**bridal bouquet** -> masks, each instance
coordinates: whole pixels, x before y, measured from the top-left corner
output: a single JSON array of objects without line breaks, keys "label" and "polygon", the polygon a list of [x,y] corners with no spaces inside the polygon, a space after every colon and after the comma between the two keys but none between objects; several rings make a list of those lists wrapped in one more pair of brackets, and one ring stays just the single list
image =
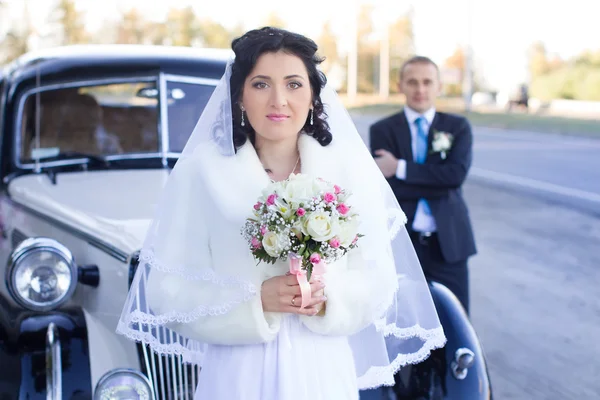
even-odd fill
[{"label": "bridal bouquet", "polygon": [[291,273],[302,279],[310,280],[311,274],[322,275],[326,264],[338,259],[357,246],[357,242],[362,235],[358,233],[358,216],[347,201],[350,193],[338,186],[318,178],[313,178],[304,174],[292,174],[287,180],[273,183],[266,187],[254,207],[253,216],[247,220],[242,230],[242,234],[247,241],[253,255],[259,262],[274,263],[278,260],[289,260]]}]

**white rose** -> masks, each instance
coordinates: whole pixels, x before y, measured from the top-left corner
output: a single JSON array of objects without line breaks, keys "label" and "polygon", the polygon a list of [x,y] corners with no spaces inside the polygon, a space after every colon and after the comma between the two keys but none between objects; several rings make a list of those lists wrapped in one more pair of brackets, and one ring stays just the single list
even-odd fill
[{"label": "white rose", "polygon": [[339,234],[337,235],[339,240],[342,247],[349,247],[352,243],[356,237],[358,228],[358,223],[356,219],[352,219],[352,220],[344,222],[340,224]]},{"label": "white rose", "polygon": [[303,227],[303,233],[304,233],[312,237],[315,241],[322,242],[326,241],[337,235],[339,228],[339,224],[336,217],[333,221],[327,212],[322,211],[312,213],[304,220]]},{"label": "white rose", "polygon": [[282,193],[285,199],[295,204],[308,201],[319,193],[320,187],[317,181],[306,175],[296,175],[291,177]]},{"label": "white rose", "polygon": [[289,240],[287,236],[282,233],[278,234],[274,232],[267,232],[264,236],[262,242],[264,248],[267,253],[268,254],[273,257],[279,257],[284,250]]},{"label": "white rose", "polygon": [[451,139],[449,134],[440,134],[436,136],[435,140],[432,144],[432,149],[436,152],[446,151],[450,149],[451,145]]}]

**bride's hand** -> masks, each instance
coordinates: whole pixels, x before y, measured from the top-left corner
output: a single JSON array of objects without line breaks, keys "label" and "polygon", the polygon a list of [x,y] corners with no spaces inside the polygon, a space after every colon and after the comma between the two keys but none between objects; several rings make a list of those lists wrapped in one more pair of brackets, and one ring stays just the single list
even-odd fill
[{"label": "bride's hand", "polygon": [[325,284],[312,278],[310,282],[312,295],[309,303],[306,308],[301,309],[301,293],[297,278],[293,275],[285,275],[271,278],[263,282],[261,289],[261,295],[263,311],[294,313],[312,316],[318,313],[323,307],[325,301],[324,290]]}]

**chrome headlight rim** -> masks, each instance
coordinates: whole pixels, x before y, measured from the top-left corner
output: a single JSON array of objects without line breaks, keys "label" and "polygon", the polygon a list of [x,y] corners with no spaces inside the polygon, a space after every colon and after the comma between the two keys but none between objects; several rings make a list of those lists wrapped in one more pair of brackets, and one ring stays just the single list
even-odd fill
[{"label": "chrome headlight rim", "polygon": [[108,381],[118,375],[133,375],[143,381],[143,383],[147,386],[150,400],[155,400],[154,388],[149,378],[141,372],[137,370],[129,368],[116,368],[108,371],[99,379],[94,389],[93,400],[97,400],[101,399],[101,394],[98,390]]},{"label": "chrome headlight rim", "polygon": [[[23,240],[13,251],[8,261],[8,267],[6,273],[6,279],[8,290],[13,299],[21,306],[32,311],[44,312],[56,309],[68,301],[72,296],[76,288],[78,279],[78,269],[73,256],[69,249],[56,240],[45,237],[34,237]],[[15,284],[15,271],[20,261],[27,255],[34,251],[40,251],[40,250],[54,253],[65,261],[69,267],[71,283],[67,291],[58,300],[52,301],[42,305],[33,303],[26,300],[19,294]]]}]

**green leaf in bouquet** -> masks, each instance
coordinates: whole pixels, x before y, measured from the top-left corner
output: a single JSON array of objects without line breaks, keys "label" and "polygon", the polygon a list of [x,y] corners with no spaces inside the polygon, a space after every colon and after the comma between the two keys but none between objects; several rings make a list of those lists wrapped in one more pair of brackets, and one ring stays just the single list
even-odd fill
[{"label": "green leaf in bouquet", "polygon": [[304,268],[307,272],[307,280],[310,282],[311,277],[313,268],[312,262],[311,264],[306,258],[303,263],[304,264]]}]

